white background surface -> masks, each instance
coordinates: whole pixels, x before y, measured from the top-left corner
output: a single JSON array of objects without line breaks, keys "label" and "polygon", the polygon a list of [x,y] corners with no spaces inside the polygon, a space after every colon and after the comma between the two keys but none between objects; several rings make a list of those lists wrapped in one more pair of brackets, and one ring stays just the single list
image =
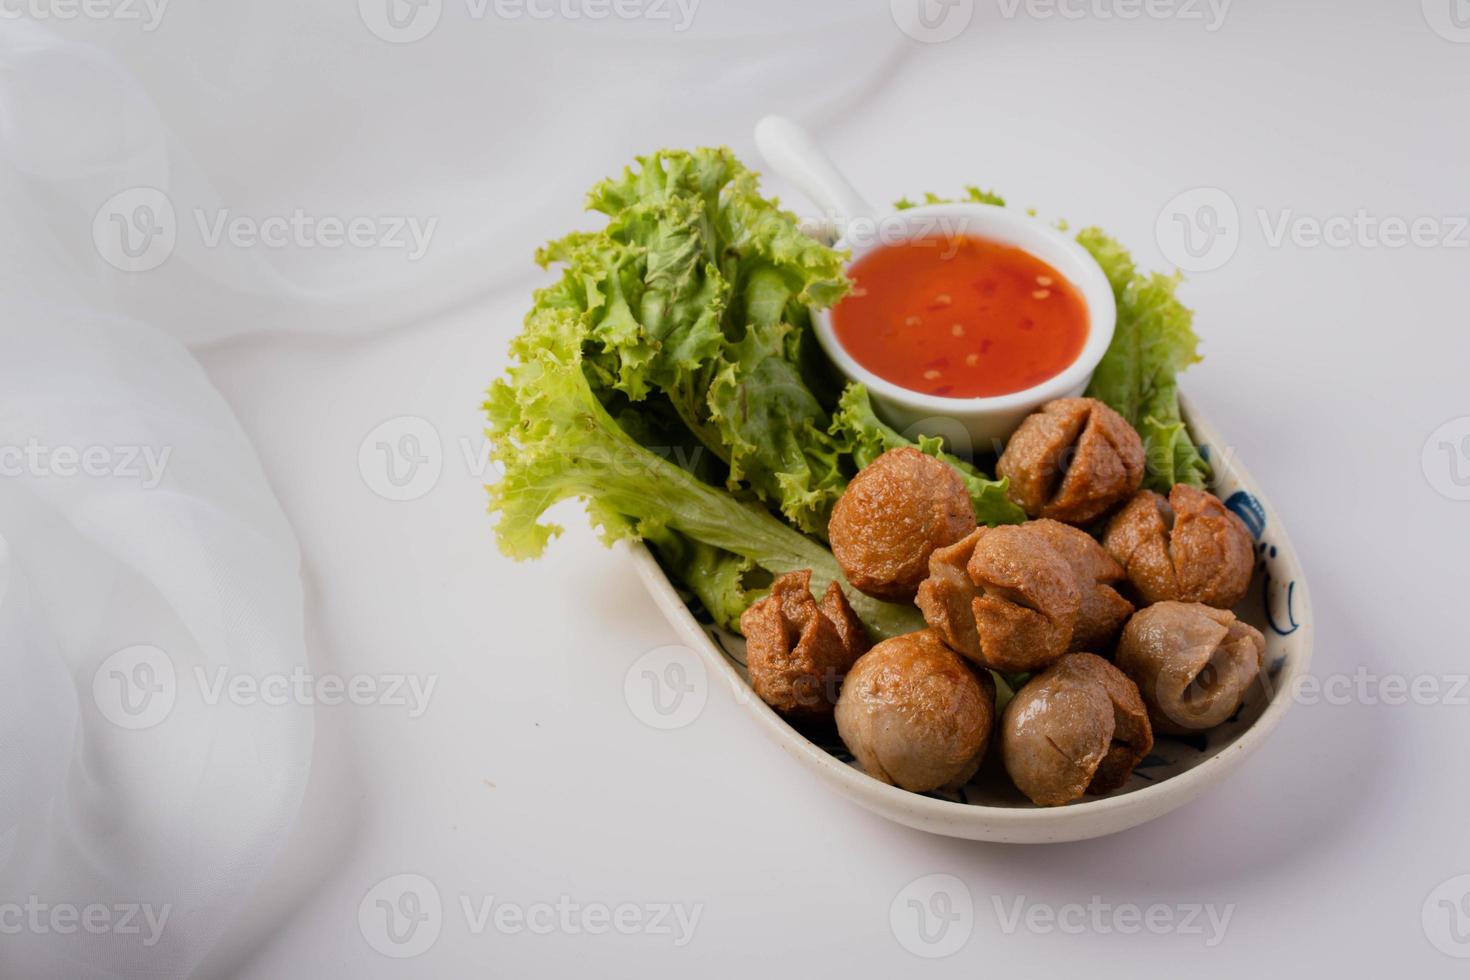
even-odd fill
[{"label": "white background surface", "polygon": [[[1150,825],[1104,840],[1031,849],[936,839],[885,822],[811,784],[717,687],[696,722],[671,733],[646,727],[624,703],[624,675],[639,655],[675,640],[618,552],[604,551],[572,513],[568,532],[539,563],[515,565],[497,555],[484,511],[477,402],[528,306],[536,245],[564,232],[587,185],[627,163],[630,149],[720,139],[750,158],[749,128],[761,110],[653,115],[639,103],[598,104],[597,73],[638,74],[637,60],[587,64],[586,114],[629,121],[640,141],[570,139],[561,164],[536,174],[536,193],[560,206],[507,219],[499,244],[516,264],[484,273],[497,287],[439,317],[353,337],[259,337],[212,346],[201,358],[255,443],[304,553],[311,666],[340,674],[414,672],[438,683],[421,718],[394,707],[318,707],[311,785],[288,851],[202,972],[250,977],[566,976],[577,970],[618,977],[777,975],[1189,975],[1450,976],[1466,967],[1430,945],[1420,916],[1433,888],[1470,868],[1469,705],[1345,704],[1297,705],[1265,748],[1220,790]],[[1443,496],[1450,457],[1427,475],[1420,453],[1437,426],[1470,413],[1470,232],[1454,247],[1271,247],[1258,217],[1470,215],[1470,47],[1435,34],[1417,3],[1234,3],[1219,31],[1182,19],[1120,19],[1005,16],[996,0],[979,0],[972,24],[951,42],[919,45],[894,32],[864,83],[807,117],[856,184],[875,201],[978,183],[1049,215],[1108,228],[1148,267],[1165,267],[1154,223],[1174,195],[1202,185],[1223,189],[1240,209],[1240,245],[1232,260],[1186,285],[1207,356],[1185,382],[1285,516],[1313,588],[1317,676],[1367,671],[1447,681],[1467,668],[1464,561],[1470,505]],[[671,936],[474,933],[459,903],[681,903],[701,910],[692,941],[676,949]],[[1202,935],[1004,930],[992,896],[1003,904],[1233,905],[1223,942]],[[442,438],[442,478],[421,500],[391,503],[372,492],[358,467],[359,444],[379,422],[408,414],[429,420]],[[445,901],[443,932],[427,953],[399,961],[375,953],[358,927],[359,902],[385,876],[423,874]],[[975,900],[972,934],[952,957],[928,962],[907,952],[890,927],[890,906],[909,881],[937,872],[958,876]],[[493,100],[512,102],[562,66],[501,49]],[[422,133],[425,168],[455,168],[453,137]],[[501,139],[538,139],[532,120]],[[701,44],[697,28],[660,44]]]}]

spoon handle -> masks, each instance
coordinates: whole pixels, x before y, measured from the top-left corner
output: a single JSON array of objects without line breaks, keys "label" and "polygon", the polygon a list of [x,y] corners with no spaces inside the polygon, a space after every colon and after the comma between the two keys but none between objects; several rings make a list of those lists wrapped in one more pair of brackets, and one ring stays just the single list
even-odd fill
[{"label": "spoon handle", "polygon": [[807,130],[789,118],[777,115],[768,115],[759,120],[754,131],[754,139],[759,152],[773,171],[792,183],[836,225],[839,234],[845,233],[856,220],[873,220],[877,212],[853,187]]}]

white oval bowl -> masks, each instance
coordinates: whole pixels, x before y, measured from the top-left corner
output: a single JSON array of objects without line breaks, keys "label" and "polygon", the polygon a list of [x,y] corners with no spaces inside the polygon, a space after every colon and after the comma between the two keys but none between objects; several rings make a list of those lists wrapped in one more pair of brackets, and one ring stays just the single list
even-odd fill
[{"label": "white oval bowl", "polygon": [[1290,706],[1291,692],[1308,669],[1312,652],[1312,621],[1306,581],[1281,522],[1234,455],[1210,451],[1227,445],[1186,401],[1183,406],[1189,429],[1215,468],[1213,489],[1246,523],[1256,540],[1257,565],[1249,595],[1234,611],[1266,635],[1266,683],[1257,686],[1237,716],[1207,733],[1184,740],[1162,736],[1126,786],[1111,794],[1055,808],[1035,807],[996,777],[994,740],[980,779],[956,794],[914,794],[877,781],[858,769],[839,743],[822,747],[795,729],[751,692],[743,673],[743,643],[738,637],[697,619],[651,553],[640,544],[631,549],[643,584],[687,646],[698,651],[714,678],[724,681],[759,729],[773,739],[816,778],[858,804],[893,821],[928,832],[959,838],[1009,843],[1043,843],[1082,840],[1122,831],[1166,814],[1219,783],[1263,743]]},{"label": "white oval bowl", "polygon": [[[951,398],[912,391],[883,378],[859,363],[838,341],[829,309],[812,311],[817,341],[843,374],[866,385],[880,416],[900,430],[919,429],[936,418],[947,420],[946,431],[931,434],[944,435],[957,452],[977,447],[982,454],[1005,440],[1025,416],[1054,398],[1081,395],[1112,340],[1116,319],[1116,302],[1106,275],[1088,251],[1070,237],[1020,210],[972,202],[918,206],[871,220],[853,222],[834,247],[851,252],[848,267],[876,249],[899,242],[928,237],[968,236],[994,241],[1023,250],[1046,263],[1077,288],[1089,313],[1088,336],[1078,357],[1058,374],[1027,389],[1003,395],[973,398]],[[969,447],[954,444],[955,422],[968,440]]]}]

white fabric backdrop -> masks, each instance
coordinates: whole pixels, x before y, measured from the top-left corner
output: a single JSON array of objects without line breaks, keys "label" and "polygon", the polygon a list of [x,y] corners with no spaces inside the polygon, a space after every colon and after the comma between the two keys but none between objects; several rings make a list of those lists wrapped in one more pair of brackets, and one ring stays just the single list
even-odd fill
[{"label": "white fabric backdrop", "polygon": [[[189,354],[189,346],[271,331],[359,333],[412,322],[527,274],[526,233],[578,222],[578,202],[543,175],[571,171],[587,186],[615,161],[677,137],[715,143],[746,132],[763,107],[818,112],[856,91],[895,53],[897,37],[883,7],[771,1],[703,10],[679,46],[664,44],[670,24],[611,20],[554,31],[524,15],[464,29],[480,7],[448,5],[431,36],[396,44],[372,1],[299,0],[295,3],[103,5],[104,17],[6,16],[0,23],[0,249],[8,275],[0,302],[0,446],[8,447],[0,493],[0,645],[12,674],[0,691],[0,898],[42,918],[0,944],[0,975],[29,977],[186,976],[205,956],[289,836],[307,782],[314,722],[308,704],[234,703],[211,687],[220,677],[279,678],[306,666],[298,549],[246,437]],[[111,918],[105,930],[48,926],[55,907]],[[32,14],[73,9],[33,3]],[[137,931],[118,921],[132,907]]]}]

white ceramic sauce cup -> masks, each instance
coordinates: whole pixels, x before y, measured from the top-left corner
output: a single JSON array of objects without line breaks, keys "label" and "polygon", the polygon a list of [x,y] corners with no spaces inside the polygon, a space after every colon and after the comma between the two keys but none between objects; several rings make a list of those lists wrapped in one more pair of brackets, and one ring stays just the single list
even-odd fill
[{"label": "white ceramic sauce cup", "polygon": [[842,374],[867,386],[876,410],[884,420],[910,437],[919,434],[944,437],[951,450],[966,456],[997,452],[1024,417],[1052,399],[1082,394],[1112,340],[1117,315],[1113,292],[1100,266],[1081,245],[1056,229],[1023,212],[981,203],[925,205],[880,216],[854,189],[805,130],[784,117],[768,116],[756,124],[756,145],[772,170],[797,186],[838,230],[837,248],[851,252],[849,266],[873,250],[907,240],[940,236],[964,236],[985,239],[1019,248],[1051,266],[1078,289],[1088,313],[1088,335],[1079,356],[1058,374],[1025,390],[990,397],[950,398],[912,391],[881,377],[857,362],[838,340],[829,310],[813,311],[818,341]]}]

